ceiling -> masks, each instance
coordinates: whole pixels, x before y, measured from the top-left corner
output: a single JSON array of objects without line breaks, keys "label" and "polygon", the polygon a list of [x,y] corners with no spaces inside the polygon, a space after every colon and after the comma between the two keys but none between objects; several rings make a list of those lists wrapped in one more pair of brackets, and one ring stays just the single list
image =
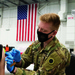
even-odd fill
[{"label": "ceiling", "polygon": [[36,3],[47,2],[49,0],[0,0],[0,8],[7,7],[11,7],[16,6],[29,4]]}]

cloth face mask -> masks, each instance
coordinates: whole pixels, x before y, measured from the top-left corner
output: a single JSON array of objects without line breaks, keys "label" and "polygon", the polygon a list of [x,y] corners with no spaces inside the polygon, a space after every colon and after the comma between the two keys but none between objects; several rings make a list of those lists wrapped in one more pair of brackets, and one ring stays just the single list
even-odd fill
[{"label": "cloth face mask", "polygon": [[49,39],[48,36],[48,35],[52,33],[53,31],[54,33],[54,30],[51,32],[47,34],[43,33],[39,31],[38,32],[38,28],[37,30],[38,39],[40,42],[44,42],[51,38],[52,38],[52,35]]}]

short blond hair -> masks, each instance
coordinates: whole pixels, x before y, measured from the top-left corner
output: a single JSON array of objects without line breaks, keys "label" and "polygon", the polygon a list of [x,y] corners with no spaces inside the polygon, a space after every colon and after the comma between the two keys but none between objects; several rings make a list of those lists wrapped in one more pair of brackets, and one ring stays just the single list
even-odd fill
[{"label": "short blond hair", "polygon": [[47,23],[51,23],[51,21],[53,25],[53,29],[58,31],[60,24],[60,18],[57,14],[53,13],[49,13],[47,14],[41,15],[39,19],[41,19],[39,20]]}]

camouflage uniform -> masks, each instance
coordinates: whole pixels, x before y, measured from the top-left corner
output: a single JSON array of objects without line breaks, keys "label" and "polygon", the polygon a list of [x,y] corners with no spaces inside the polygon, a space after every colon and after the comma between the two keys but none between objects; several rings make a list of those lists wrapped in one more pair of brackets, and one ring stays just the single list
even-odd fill
[{"label": "camouflage uniform", "polygon": [[[17,73],[16,71],[15,75],[66,75],[65,72],[65,67],[69,65],[70,61],[70,54],[66,48],[61,44],[59,42],[55,36],[52,41],[44,48],[41,49],[41,43],[37,41],[36,41],[28,47],[26,51],[23,53],[21,57],[22,57],[22,68],[17,68]],[[25,68],[31,64],[34,63],[34,71],[30,71],[23,68]]]}]

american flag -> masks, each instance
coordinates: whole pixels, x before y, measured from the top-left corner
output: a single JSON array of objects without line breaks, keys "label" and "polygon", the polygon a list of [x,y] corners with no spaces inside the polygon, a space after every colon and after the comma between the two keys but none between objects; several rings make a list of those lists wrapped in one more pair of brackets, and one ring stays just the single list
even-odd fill
[{"label": "american flag", "polygon": [[17,16],[17,30],[16,41],[35,41],[35,36],[36,22],[37,8],[37,4],[30,4],[32,5],[28,5],[18,6],[18,10],[17,13],[18,11]]}]

